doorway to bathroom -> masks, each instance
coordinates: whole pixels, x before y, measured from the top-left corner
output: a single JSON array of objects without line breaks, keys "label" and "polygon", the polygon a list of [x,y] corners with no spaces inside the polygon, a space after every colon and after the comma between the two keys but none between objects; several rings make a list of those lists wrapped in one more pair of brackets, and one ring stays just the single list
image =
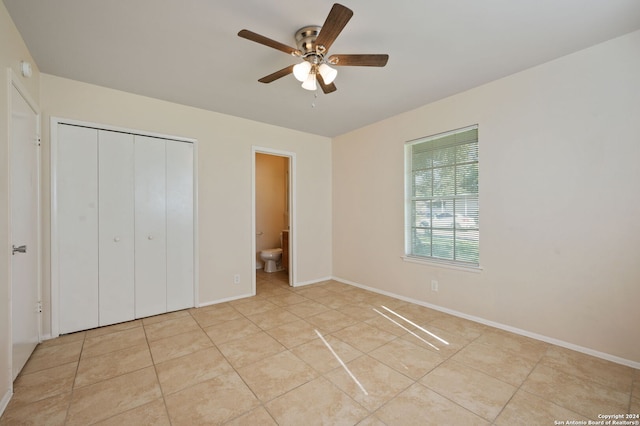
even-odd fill
[{"label": "doorway to bathroom", "polygon": [[256,272],[254,276],[253,289],[255,293],[257,278],[285,282],[292,287],[295,282],[295,189],[295,153],[281,151],[265,148],[253,147],[253,249],[253,260]]}]

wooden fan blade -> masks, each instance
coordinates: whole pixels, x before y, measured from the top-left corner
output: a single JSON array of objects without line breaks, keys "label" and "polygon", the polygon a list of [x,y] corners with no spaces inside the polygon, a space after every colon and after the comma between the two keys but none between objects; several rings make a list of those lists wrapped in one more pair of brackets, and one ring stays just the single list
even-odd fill
[{"label": "wooden fan blade", "polygon": [[333,55],[328,58],[329,63],[336,66],[363,66],[384,67],[387,63],[389,55],[385,54],[351,54],[343,55],[339,54],[337,55]]},{"label": "wooden fan blade", "polygon": [[317,73],[316,76],[317,81],[325,94],[328,94],[336,91],[337,89],[334,83],[328,84],[327,86],[324,81],[321,74]]},{"label": "wooden fan blade", "polygon": [[299,50],[276,41],[261,35],[245,29],[238,32],[238,36],[246,39],[275,49],[296,56],[301,56],[302,53]]},{"label": "wooden fan blade", "polygon": [[262,83],[270,83],[274,81],[287,75],[292,73],[294,65],[291,65],[287,67],[275,72],[260,79],[258,81]]},{"label": "wooden fan blade", "polygon": [[333,6],[315,41],[315,46],[322,45],[328,51],[332,44],[353,15],[353,11],[346,7],[337,3],[333,5]]}]

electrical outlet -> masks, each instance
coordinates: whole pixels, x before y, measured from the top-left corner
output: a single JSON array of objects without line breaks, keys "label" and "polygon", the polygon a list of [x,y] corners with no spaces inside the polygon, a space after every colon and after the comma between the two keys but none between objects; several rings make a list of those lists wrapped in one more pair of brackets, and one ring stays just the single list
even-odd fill
[{"label": "electrical outlet", "polygon": [[436,292],[438,292],[438,281],[436,280],[431,280],[431,291]]},{"label": "electrical outlet", "polygon": [[234,284],[239,284],[240,282],[240,276],[239,274],[235,274],[234,277]]}]

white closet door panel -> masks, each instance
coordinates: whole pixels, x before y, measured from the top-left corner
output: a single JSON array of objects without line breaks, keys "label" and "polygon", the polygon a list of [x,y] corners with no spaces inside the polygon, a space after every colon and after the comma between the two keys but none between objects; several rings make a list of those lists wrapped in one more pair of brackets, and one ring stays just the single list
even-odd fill
[{"label": "white closet door panel", "polygon": [[98,132],[99,172],[99,322],[102,326],[135,319],[134,302],[134,156],[133,135],[122,133],[102,130]]},{"label": "white closet door panel", "polygon": [[135,294],[135,317],[139,318],[166,312],[166,162],[165,141],[160,139],[135,135]]},{"label": "white closet door panel", "polygon": [[98,187],[97,158],[97,130],[82,127],[60,124],[58,128],[57,167],[55,187],[56,193],[57,223],[59,302],[59,330],[61,334],[97,327],[99,323],[98,318]]},{"label": "white closet door panel", "polygon": [[193,206],[194,202],[193,167],[193,144],[174,141],[166,141],[167,155],[167,311],[178,310],[194,306],[194,218]]}]

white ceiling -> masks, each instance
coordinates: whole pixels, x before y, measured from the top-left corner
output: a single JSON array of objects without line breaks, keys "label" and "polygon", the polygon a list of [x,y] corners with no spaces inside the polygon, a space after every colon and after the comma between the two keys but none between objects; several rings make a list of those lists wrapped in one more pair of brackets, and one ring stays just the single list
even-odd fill
[{"label": "white ceiling", "polygon": [[41,72],[311,133],[332,137],[624,34],[640,29],[640,0],[343,0],[342,4],[354,10],[354,15],[331,48],[330,53],[387,53],[391,56],[385,68],[340,67],[336,81],[337,91],[327,95],[305,91],[291,75],[269,84],[258,83],[257,79],[296,62],[295,57],[238,37],[238,31],[245,28],[294,47],[293,34],[305,25],[322,25],[333,1],[264,0],[3,0]]}]

